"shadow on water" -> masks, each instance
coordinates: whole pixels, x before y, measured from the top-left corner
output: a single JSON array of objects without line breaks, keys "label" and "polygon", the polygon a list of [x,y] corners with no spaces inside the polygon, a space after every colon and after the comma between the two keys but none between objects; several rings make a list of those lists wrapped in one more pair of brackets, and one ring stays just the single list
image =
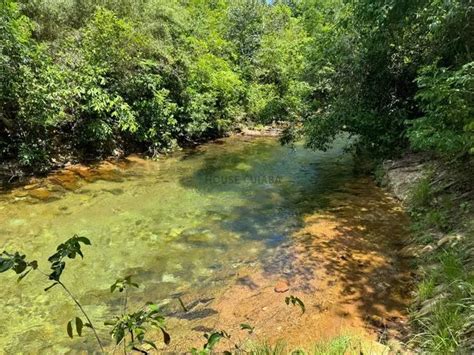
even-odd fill
[{"label": "shadow on water", "polygon": [[[182,186],[210,195],[232,193],[238,195],[242,202],[227,212],[227,218],[219,224],[225,230],[239,234],[242,238],[261,241],[272,248],[284,243],[292,232],[303,225],[302,216],[306,213],[323,207],[326,203],[325,192],[334,190],[344,181],[350,179],[352,166],[350,160],[346,157],[341,158],[338,153],[327,155],[310,152],[300,147],[296,149],[279,146],[274,140],[253,138],[253,142],[236,151],[216,150],[198,158],[204,163],[190,175],[184,176],[179,180]],[[194,158],[186,156],[185,160]]]},{"label": "shadow on water", "polygon": [[[301,148],[294,150],[263,140],[234,152],[224,151],[204,156],[202,166],[191,175],[181,179],[180,183],[185,187],[196,189],[202,193],[233,192],[242,194],[243,202],[228,213],[231,217],[221,222],[221,228],[238,234],[243,238],[262,241],[266,246],[260,258],[264,272],[269,278],[276,277],[285,279],[298,290],[314,295],[323,288],[337,287],[340,302],[347,304],[362,317],[373,316],[387,317],[404,311],[407,305],[409,276],[407,260],[400,259],[397,252],[401,247],[406,234],[407,219],[396,203],[369,179],[353,175],[352,160],[337,148],[327,153],[309,152]],[[238,278],[237,283],[255,291],[258,287],[250,277]]]},{"label": "shadow on water", "polygon": [[[299,146],[294,149],[280,146],[273,138],[229,138],[222,144],[208,144],[156,162],[130,156],[123,166],[105,162],[96,168],[75,167],[49,177],[54,186],[40,182],[4,197],[0,204],[1,235],[6,245],[34,254],[53,248],[68,235],[79,232],[93,237],[94,248],[88,248],[85,261],[71,263],[67,274],[85,305],[90,308],[95,319],[101,319],[115,312],[120,305],[116,299],[111,299],[106,283],[119,276],[130,275],[143,286],[133,297],[135,304],[179,295],[188,299],[190,312],[185,314],[177,307],[168,306],[169,316],[186,324],[220,317],[218,296],[227,288],[237,286],[258,294],[266,280],[286,279],[294,290],[317,296],[323,289],[333,287],[339,296],[337,302],[348,302],[360,314],[382,314],[384,310],[399,309],[403,306],[404,265],[395,252],[406,222],[394,203],[369,181],[353,176],[351,159],[337,147],[326,153],[308,151]],[[16,321],[15,330],[0,326],[7,340],[2,343],[10,349],[29,341],[28,350],[71,348],[78,350],[91,349],[93,345],[61,338],[55,343],[58,336],[64,336],[63,324],[75,309],[64,297],[60,299],[61,311],[55,309],[47,296],[39,295],[42,304],[36,301],[36,285],[23,283],[20,288],[4,289],[1,301],[5,316],[0,319],[6,325]],[[263,272],[265,279],[239,274],[239,270],[247,268]],[[101,271],[83,278],[89,267]],[[255,298],[248,302],[253,313]]]},{"label": "shadow on water", "polygon": [[280,273],[290,282],[306,293],[317,293],[322,288],[337,287],[341,302],[352,306],[362,316],[377,316],[386,318],[405,310],[409,299],[410,283],[409,260],[401,258],[398,253],[402,246],[407,234],[407,218],[393,200],[365,179],[350,184],[345,192],[335,194],[330,207],[326,211],[309,216],[306,220],[305,227],[296,233],[290,243],[279,251],[264,267],[268,274]]}]

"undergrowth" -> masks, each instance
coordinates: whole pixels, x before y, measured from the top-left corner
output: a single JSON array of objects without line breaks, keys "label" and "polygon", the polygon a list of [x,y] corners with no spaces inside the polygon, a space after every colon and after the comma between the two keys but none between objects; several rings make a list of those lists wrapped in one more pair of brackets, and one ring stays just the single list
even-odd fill
[{"label": "undergrowth", "polygon": [[[408,201],[409,211],[413,221],[412,227],[415,242],[423,246],[429,246],[417,259],[420,280],[418,284],[416,301],[411,310],[411,317],[416,333],[411,341],[414,345],[429,353],[443,354],[448,353],[471,353],[474,349],[474,291],[473,256],[474,224],[472,220],[472,203],[464,191],[452,188],[453,184],[447,183],[448,177],[440,178],[438,173],[430,172],[413,187]],[[460,188],[466,189],[466,185]]]},{"label": "undergrowth", "polygon": [[288,354],[297,355],[343,355],[356,355],[368,353],[380,353],[380,344],[375,345],[374,342],[362,339],[360,337],[352,335],[341,335],[328,340],[319,342],[309,349],[290,348],[284,341],[280,341],[273,345],[266,343],[255,345],[250,347],[250,353],[256,355],[284,355]]}]

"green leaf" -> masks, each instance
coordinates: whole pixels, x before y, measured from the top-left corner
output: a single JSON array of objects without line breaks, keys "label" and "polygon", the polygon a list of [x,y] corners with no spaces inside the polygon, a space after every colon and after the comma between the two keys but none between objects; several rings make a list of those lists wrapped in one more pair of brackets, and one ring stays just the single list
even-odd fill
[{"label": "green leaf", "polygon": [[9,260],[1,260],[0,258],[0,273],[2,273],[7,271],[12,268],[14,264],[13,261]]},{"label": "green leaf", "polygon": [[243,330],[247,330],[249,333],[249,334],[253,333],[253,332],[255,328],[251,326],[248,324],[242,323],[244,324],[240,324],[241,329]]},{"label": "green leaf", "polygon": [[221,331],[219,332],[215,332],[209,335],[207,334],[205,334],[206,339],[207,337],[207,342],[204,346],[204,349],[208,350],[212,350],[217,343],[222,339],[225,338],[229,339],[230,337],[225,331]]},{"label": "green leaf", "polygon": [[27,264],[24,260],[25,255],[18,257],[17,258],[15,254],[15,264],[13,268],[16,273],[19,274],[26,270],[27,266]]},{"label": "green leaf", "polygon": [[77,316],[75,320],[76,326],[76,330],[79,336],[82,336],[82,330],[84,325],[82,320],[78,317]]},{"label": "green leaf", "polygon": [[70,320],[67,324],[67,333],[68,335],[72,340],[73,336],[73,332],[72,323]]},{"label": "green leaf", "polygon": [[87,238],[82,236],[78,236],[77,239],[79,241],[86,245],[91,245],[91,241]]},{"label": "green leaf", "polygon": [[119,344],[121,342],[125,335],[125,332],[123,328],[114,329],[114,338],[116,342],[116,344]]},{"label": "green leaf", "polygon": [[155,343],[152,342],[147,340],[144,340],[143,342],[150,345],[151,346],[156,350],[158,350],[158,349]]},{"label": "green leaf", "polygon": [[24,273],[20,275],[17,281],[18,282],[19,282],[29,274],[33,269],[30,269]]},{"label": "green leaf", "polygon": [[150,310],[154,312],[158,312],[159,310],[159,309],[158,305],[151,303],[149,303],[148,306]]}]

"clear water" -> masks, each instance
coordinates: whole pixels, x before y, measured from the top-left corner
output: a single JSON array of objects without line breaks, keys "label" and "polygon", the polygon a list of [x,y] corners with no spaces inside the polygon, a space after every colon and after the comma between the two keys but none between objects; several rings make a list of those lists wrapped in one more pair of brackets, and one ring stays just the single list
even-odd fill
[{"label": "clear water", "polygon": [[[304,213],[325,207],[325,196],[353,177],[351,159],[338,148],[325,153],[309,151],[298,145],[294,148],[281,147],[274,138],[251,138],[233,137],[174,155],[157,162],[135,159],[117,170],[121,178],[111,181],[83,182],[75,191],[64,191],[58,186],[48,186],[55,198],[44,201],[29,198],[26,193],[13,191],[0,195],[0,250],[22,251],[31,259],[37,259],[44,270],[48,268],[47,257],[52,254],[58,244],[75,234],[85,235],[91,239],[93,246],[84,248],[85,258],[68,262],[63,280],[84,304],[104,338],[111,338],[102,324],[116,312],[120,304],[119,295],[110,295],[109,286],[119,277],[132,275],[141,286],[132,300],[135,304],[147,301],[164,302],[179,294],[184,295],[197,289],[209,290],[226,286],[226,276],[231,274],[241,265],[255,263],[265,264],[275,248],[287,241],[292,232],[301,225]],[[96,349],[92,337],[68,339],[65,330],[67,322],[80,313],[58,287],[43,293],[48,283],[40,273],[33,273],[19,284],[12,273],[0,275],[0,348],[5,353],[62,353]]]}]

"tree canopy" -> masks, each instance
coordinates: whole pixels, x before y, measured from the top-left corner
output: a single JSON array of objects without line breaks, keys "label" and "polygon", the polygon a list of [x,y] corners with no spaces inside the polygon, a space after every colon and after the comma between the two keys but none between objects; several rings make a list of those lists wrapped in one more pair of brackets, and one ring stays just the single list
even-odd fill
[{"label": "tree canopy", "polygon": [[396,155],[407,148],[432,151],[440,155],[461,156],[474,153],[473,78],[472,44],[474,7],[471,0],[377,0],[292,0],[267,2],[263,0],[47,0],[0,0],[0,156],[2,160],[13,160],[32,170],[46,169],[56,160],[72,157],[79,159],[100,158],[119,148],[124,151],[142,151],[157,154],[187,143],[218,136],[239,124],[284,122],[287,127],[285,141],[304,137],[309,147],[324,150],[341,132],[353,136],[356,147],[380,156]]}]

